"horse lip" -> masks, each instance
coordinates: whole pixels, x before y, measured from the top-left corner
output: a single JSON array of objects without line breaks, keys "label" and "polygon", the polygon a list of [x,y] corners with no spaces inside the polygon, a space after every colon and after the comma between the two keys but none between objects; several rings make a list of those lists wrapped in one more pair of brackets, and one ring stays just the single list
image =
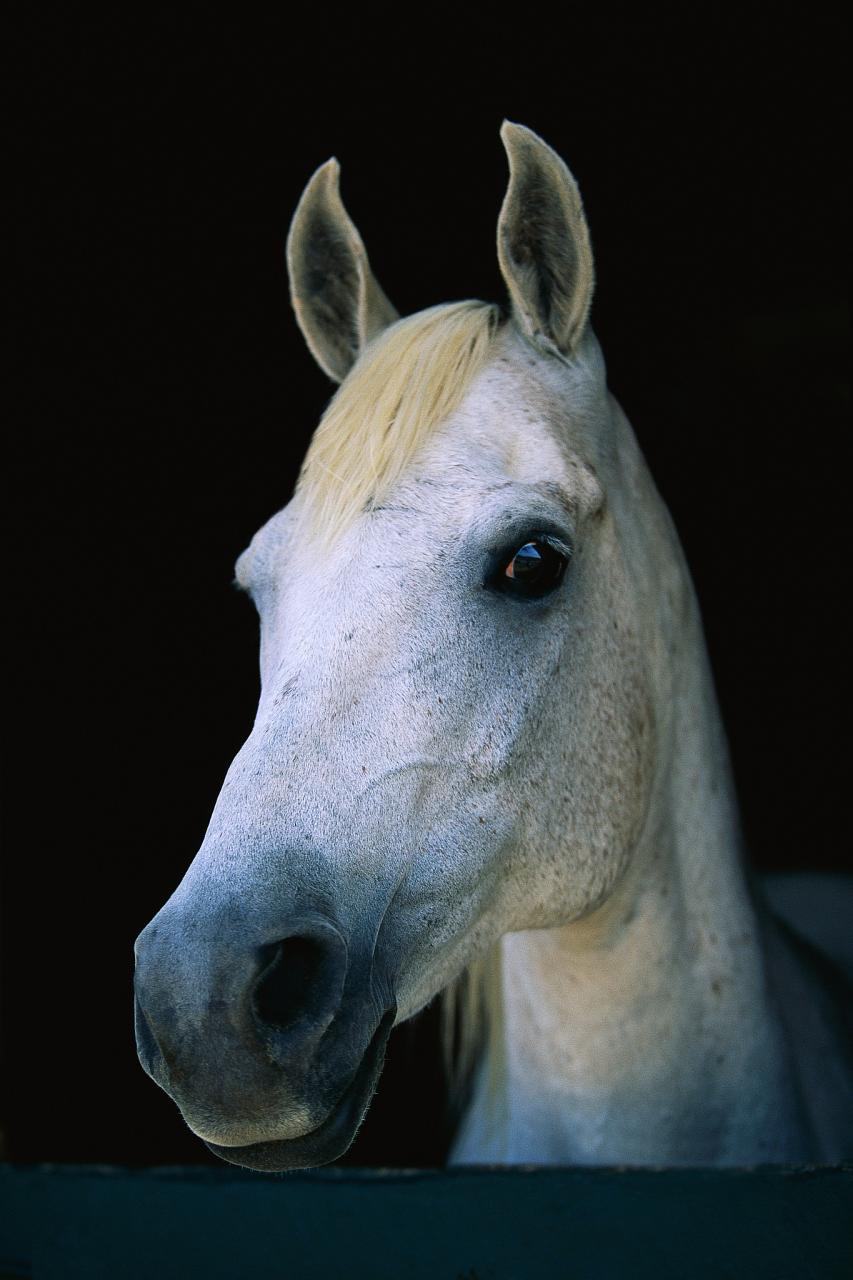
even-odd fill
[{"label": "horse lip", "polygon": [[260,1171],[282,1171],[320,1166],[339,1158],[351,1144],[370,1103],[382,1069],[387,1041],[396,1016],[396,1005],[385,1013],[367,1048],[354,1078],[328,1116],[315,1130],[298,1138],[273,1140],[241,1146],[221,1146],[205,1140],[205,1144],[214,1155],[232,1164]]}]

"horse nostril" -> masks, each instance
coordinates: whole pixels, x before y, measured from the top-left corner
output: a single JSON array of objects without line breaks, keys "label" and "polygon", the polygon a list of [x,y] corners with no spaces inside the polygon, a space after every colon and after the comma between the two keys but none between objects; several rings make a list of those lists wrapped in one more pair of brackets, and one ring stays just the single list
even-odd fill
[{"label": "horse nostril", "polygon": [[266,963],[255,984],[252,1000],[256,1019],[263,1028],[283,1032],[293,1030],[299,1022],[307,1022],[314,1029],[324,1029],[332,1019],[339,1003],[345,967],[345,949],[342,942],[336,947],[324,938],[292,936],[262,949],[262,962]]}]

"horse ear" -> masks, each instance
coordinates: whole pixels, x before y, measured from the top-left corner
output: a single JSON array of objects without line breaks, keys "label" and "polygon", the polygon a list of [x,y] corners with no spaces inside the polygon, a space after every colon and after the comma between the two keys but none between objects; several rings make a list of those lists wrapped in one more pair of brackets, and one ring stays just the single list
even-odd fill
[{"label": "horse ear", "polygon": [[562,159],[535,133],[524,126],[504,120],[500,133],[509,161],[510,179],[498,222],[498,254],[501,271],[510,293],[515,321],[532,341],[570,356],[583,334],[592,298],[594,277],[591,244],[577,184]]},{"label": "horse ear", "polygon": [[293,217],[287,240],[287,259],[291,297],[299,326],[315,359],[334,381],[342,381],[366,344],[399,316],[373,276],[361,237],[343,205],[339,191],[339,162],[333,157],[314,172],[303,193]]}]

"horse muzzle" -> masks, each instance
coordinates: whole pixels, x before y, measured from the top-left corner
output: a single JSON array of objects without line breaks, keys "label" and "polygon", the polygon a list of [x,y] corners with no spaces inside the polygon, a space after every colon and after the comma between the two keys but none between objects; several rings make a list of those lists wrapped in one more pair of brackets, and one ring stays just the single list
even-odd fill
[{"label": "horse muzzle", "polygon": [[176,1102],[189,1126],[217,1156],[232,1163],[261,1170],[282,1170],[318,1166],[340,1157],[351,1144],[376,1088],[396,1010],[389,983],[378,989],[373,955],[355,964],[341,929],[315,912],[290,919],[275,941],[229,947],[222,921],[214,929],[180,928],[161,913],[138,938],[135,981],[137,1049],[144,1069]]}]

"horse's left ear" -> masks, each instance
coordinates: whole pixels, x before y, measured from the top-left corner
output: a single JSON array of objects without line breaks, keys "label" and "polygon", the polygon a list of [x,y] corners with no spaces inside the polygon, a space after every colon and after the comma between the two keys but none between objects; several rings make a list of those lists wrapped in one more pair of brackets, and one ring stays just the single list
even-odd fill
[{"label": "horse's left ear", "polygon": [[361,237],[343,205],[339,190],[339,163],[334,157],[319,168],[308,182],[292,219],[287,241],[287,259],[291,297],[299,326],[314,357],[328,375],[338,383],[344,379],[366,343],[399,317],[373,275]]},{"label": "horse's left ear", "polygon": [[509,161],[510,179],[498,222],[498,254],[501,271],[510,293],[515,320],[528,337],[538,344],[568,357],[575,350],[584,330],[592,298],[594,277],[590,238],[577,184],[562,159],[535,133],[524,126],[505,120],[500,131]]}]

